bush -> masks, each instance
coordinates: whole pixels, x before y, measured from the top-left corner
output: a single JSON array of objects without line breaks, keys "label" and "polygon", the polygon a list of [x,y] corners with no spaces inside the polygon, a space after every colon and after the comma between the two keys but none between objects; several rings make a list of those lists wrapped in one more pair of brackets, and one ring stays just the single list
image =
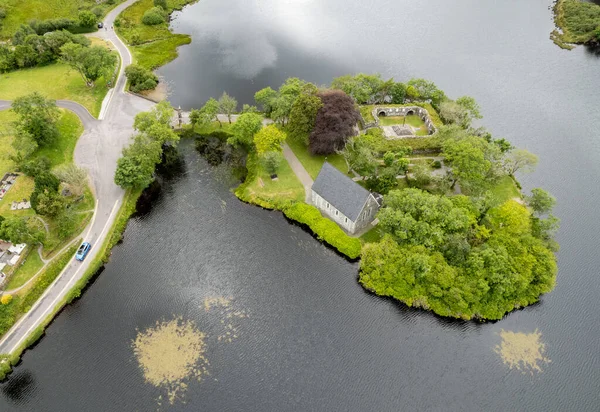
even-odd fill
[{"label": "bush", "polygon": [[165,22],[166,18],[164,10],[160,7],[153,7],[145,12],[142,18],[142,23],[146,25],[157,25]]},{"label": "bush", "polygon": [[0,304],[4,305],[8,305],[13,299],[13,296],[9,294],[4,294],[0,299]]},{"label": "bush", "polygon": [[164,10],[167,10],[168,6],[167,5],[167,1],[165,0],[154,0],[154,6],[160,7]]},{"label": "bush", "polygon": [[78,16],[79,24],[82,27],[91,27],[95,26],[97,22],[97,18],[95,14],[89,11],[83,11],[80,12]]},{"label": "bush", "polygon": [[359,239],[351,237],[344,232],[336,223],[322,216],[316,207],[302,203],[296,203],[283,210],[285,216],[292,220],[296,221],[309,227],[314,232],[318,239],[330,245],[335,248],[341,253],[347,256],[351,259],[355,259],[360,256],[361,248],[361,243]]},{"label": "bush", "polygon": [[157,86],[158,82],[158,77],[153,73],[149,70],[137,65],[133,64],[125,68],[125,73],[130,83],[130,88],[133,92],[137,92],[145,90],[149,90],[153,89]]},{"label": "bush", "polygon": [[71,19],[65,18],[57,18],[55,19],[49,19],[40,21],[38,20],[33,20],[29,22],[29,26],[39,35],[59,30],[68,29],[76,25],[77,23],[76,21]]}]

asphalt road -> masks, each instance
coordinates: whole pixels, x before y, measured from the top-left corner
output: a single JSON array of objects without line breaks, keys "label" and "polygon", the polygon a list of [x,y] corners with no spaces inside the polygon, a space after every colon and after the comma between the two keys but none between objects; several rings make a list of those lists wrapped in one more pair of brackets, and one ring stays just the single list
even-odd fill
[{"label": "asphalt road", "polygon": [[[75,112],[83,123],[85,129],[75,148],[75,163],[87,169],[97,201],[96,209],[92,220],[84,232],[83,239],[91,243],[92,248],[84,262],[72,261],[27,314],[22,317],[0,341],[0,353],[12,353],[38,325],[43,321],[74,284],[81,278],[98,251],[97,247],[102,244],[123,200],[124,191],[114,183],[113,179],[117,161],[121,154],[122,148],[128,144],[133,134],[133,121],[136,114],[150,109],[154,104],[124,91],[126,80],[123,74],[124,68],[132,62],[132,57],[127,48],[119,39],[111,28],[115,19],[121,11],[138,0],[128,0],[115,8],[106,17],[104,21],[109,30],[101,30],[95,35],[112,41],[121,56],[122,63],[117,84],[109,98],[102,120],[95,119],[83,106],[71,101],[57,101],[58,106]],[[10,108],[10,102],[0,101],[0,110]]]}]

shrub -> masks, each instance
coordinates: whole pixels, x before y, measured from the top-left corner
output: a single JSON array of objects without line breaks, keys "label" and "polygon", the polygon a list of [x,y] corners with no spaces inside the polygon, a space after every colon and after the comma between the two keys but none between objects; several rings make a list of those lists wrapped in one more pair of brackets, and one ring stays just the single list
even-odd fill
[{"label": "shrub", "polygon": [[290,219],[308,226],[316,235],[318,239],[330,245],[335,248],[341,253],[347,256],[351,259],[355,259],[360,256],[361,248],[361,243],[359,239],[351,237],[344,232],[336,223],[322,216],[316,207],[302,203],[296,203],[284,209],[284,214]]},{"label": "shrub", "polygon": [[97,19],[96,15],[94,13],[85,10],[80,12],[78,16],[79,24],[82,27],[91,27],[96,25]]},{"label": "shrub", "polygon": [[8,294],[4,294],[0,299],[0,303],[3,305],[7,305],[12,301],[13,297],[12,295]]},{"label": "shrub", "polygon": [[164,10],[160,7],[154,7],[147,10],[143,15],[142,19],[142,23],[146,25],[157,25],[165,22],[165,15]]},{"label": "shrub", "polygon": [[137,92],[145,90],[150,90],[155,88],[158,83],[158,77],[153,73],[149,70],[137,65],[133,64],[125,68],[125,73],[130,83],[130,87],[133,92]]},{"label": "shrub", "polygon": [[164,10],[167,10],[168,6],[167,5],[167,1],[165,0],[154,0],[154,6],[160,7]]}]

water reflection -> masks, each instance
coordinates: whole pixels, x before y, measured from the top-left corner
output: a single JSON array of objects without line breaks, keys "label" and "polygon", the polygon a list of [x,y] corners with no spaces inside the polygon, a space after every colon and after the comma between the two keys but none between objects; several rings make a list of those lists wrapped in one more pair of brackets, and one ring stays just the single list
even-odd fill
[{"label": "water reflection", "polygon": [[0,390],[5,398],[16,404],[22,405],[28,402],[32,397],[36,388],[36,383],[32,373],[27,370],[18,370],[11,374],[6,382],[0,386]]}]

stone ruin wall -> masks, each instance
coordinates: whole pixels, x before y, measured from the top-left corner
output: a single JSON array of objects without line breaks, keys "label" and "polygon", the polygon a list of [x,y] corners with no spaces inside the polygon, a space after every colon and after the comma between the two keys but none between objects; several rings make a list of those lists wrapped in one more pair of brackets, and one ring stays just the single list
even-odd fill
[{"label": "stone ruin wall", "polygon": [[[409,106],[405,107],[375,107],[372,112],[373,117],[376,121],[368,123],[364,122],[364,128],[367,129],[379,126],[379,114],[384,112],[386,117],[391,116],[405,116],[410,111],[412,111],[422,119],[428,129],[428,134],[431,135],[435,134],[437,130],[432,121],[427,110],[418,106]],[[416,135],[406,137],[417,137]]]}]

